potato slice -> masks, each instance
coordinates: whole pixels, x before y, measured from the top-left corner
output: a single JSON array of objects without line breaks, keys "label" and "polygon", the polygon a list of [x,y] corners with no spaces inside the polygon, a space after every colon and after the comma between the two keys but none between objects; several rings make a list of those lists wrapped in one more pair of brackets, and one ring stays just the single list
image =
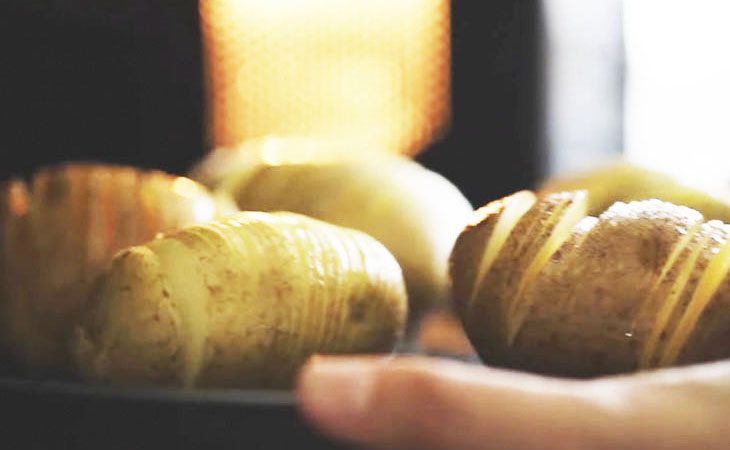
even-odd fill
[{"label": "potato slice", "polygon": [[676,245],[640,310],[636,315],[635,328],[651,329],[643,342],[639,363],[639,368],[648,368],[657,366],[660,350],[665,344],[667,329],[672,329],[677,319],[678,312],[685,309],[700,276],[707,264],[704,257],[704,250],[710,238],[706,225],[700,222],[687,232]]},{"label": "potato slice", "polygon": [[511,345],[532,305],[532,299],[524,295],[525,291],[532,286],[540,271],[552,256],[570,237],[573,226],[586,216],[587,210],[587,199],[584,191],[575,191],[577,192],[559,194],[562,203],[558,210],[554,211],[551,216],[552,221],[544,228],[548,235],[547,239],[538,237],[535,241],[536,250],[520,281],[518,288],[511,302],[507,319],[508,325],[508,345]]},{"label": "potato slice", "polygon": [[[687,347],[687,343],[698,330],[706,330],[701,333],[714,332],[715,336],[726,337],[730,334],[730,324],[719,323],[711,316],[702,315],[714,299],[714,308],[728,304],[725,292],[720,292],[719,288],[725,283],[730,271],[730,226],[720,223],[716,223],[717,230],[708,230],[709,240],[713,245],[704,247],[703,255],[709,261],[706,266],[678,323],[670,335],[658,364],[665,367],[677,363],[683,350]],[[682,356],[681,363],[695,360],[697,356],[689,356],[703,353],[700,349],[727,346],[727,340],[722,340],[716,343],[707,342],[708,346],[691,346],[687,356]],[[721,311],[714,314],[722,315]],[[708,353],[713,354],[711,349]]]},{"label": "potato slice", "polygon": [[454,300],[459,310],[468,307],[487,273],[506,242],[512,230],[526,212],[535,204],[537,199],[531,191],[521,191],[501,200],[492,202],[474,212],[473,218],[466,228],[469,232],[463,232],[455,244],[454,258],[450,260],[450,271],[454,280]]},{"label": "potato slice", "polygon": [[[496,259],[514,232],[518,235],[535,224],[535,216],[523,217],[532,209],[536,202],[536,198],[532,192],[522,191],[486,205],[475,212],[472,221],[460,235],[456,242],[450,258],[450,271],[452,282],[454,309],[461,318],[472,342],[480,342],[481,347],[490,354],[498,351],[496,338],[501,325],[501,313],[495,299],[491,303],[483,302],[481,313],[474,311],[475,300]],[[482,322],[472,326],[473,322]]]},{"label": "potato slice", "polygon": [[[568,344],[561,343],[563,324],[570,319],[576,302],[576,286],[570,276],[571,272],[560,272],[561,269],[566,269],[574,266],[580,257],[580,248],[592,229],[599,222],[597,217],[585,217],[575,225],[571,231],[570,236],[552,256],[535,281],[524,293],[531,305],[529,312],[524,319],[519,331],[514,338],[504,360],[500,364],[509,367],[545,373],[580,373],[574,366],[568,350],[574,341],[568,337]],[[561,357],[556,357],[554,347],[560,346],[562,350]],[[545,292],[550,292],[549,301],[545,301]]]}]

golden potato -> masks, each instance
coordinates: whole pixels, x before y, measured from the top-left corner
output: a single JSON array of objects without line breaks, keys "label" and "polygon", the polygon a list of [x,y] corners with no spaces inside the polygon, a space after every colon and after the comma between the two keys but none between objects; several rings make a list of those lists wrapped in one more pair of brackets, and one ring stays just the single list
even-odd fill
[{"label": "golden potato", "polygon": [[[458,239],[451,256],[451,274],[457,307],[467,334],[485,362],[497,365],[551,374],[571,376],[593,376],[730,357],[730,348],[716,340],[730,333],[730,320],[724,307],[730,300],[724,289],[730,269],[730,227],[718,221],[705,222],[700,212],[654,199],[628,203],[617,202],[598,217],[585,216],[586,199],[575,193],[543,194],[521,216],[504,219],[511,231],[497,234],[488,222],[499,222],[508,210],[494,205],[514,203],[514,195],[485,206],[492,214],[475,216],[477,224],[466,228]],[[575,209],[552,210],[554,228],[528,228],[531,213],[544,204],[543,211],[548,211],[555,195],[572,197]],[[495,261],[475,280],[473,275],[475,264],[481,258]],[[465,289],[464,285],[474,285],[474,290]],[[523,251],[531,246],[540,250]]]},{"label": "golden potato", "polygon": [[81,371],[89,380],[123,383],[254,388],[290,386],[297,369],[313,353],[390,352],[403,333],[407,312],[407,301],[401,268],[384,246],[366,234],[291,213],[243,212],[208,224],[183,228],[140,246],[132,247],[116,255],[109,271],[104,274],[73,345]]}]

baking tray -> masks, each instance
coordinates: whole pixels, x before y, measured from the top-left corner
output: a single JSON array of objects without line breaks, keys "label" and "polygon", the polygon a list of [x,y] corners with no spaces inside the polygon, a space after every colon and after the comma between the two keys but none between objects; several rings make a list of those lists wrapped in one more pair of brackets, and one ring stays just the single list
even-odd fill
[{"label": "baking tray", "polygon": [[[58,449],[85,450],[179,450],[196,449],[276,450],[280,449],[315,450],[355,450],[350,446],[330,440],[314,431],[298,413],[294,393],[286,390],[256,390],[224,389],[186,390],[164,388],[94,385],[48,377],[29,379],[8,367],[0,367],[0,450],[54,450]],[[446,358],[480,365],[477,356],[400,348],[396,353]]]},{"label": "baking tray", "polygon": [[175,389],[97,386],[65,381],[20,378],[15,376],[1,376],[0,381],[0,416],[3,424],[0,436],[0,448],[9,450],[24,449],[42,450],[65,449],[91,450],[200,449],[210,450],[223,449],[348,449],[349,447],[332,442],[311,430],[297,412],[293,393],[288,391],[232,390],[199,390],[183,391]]},{"label": "baking tray", "polygon": [[[343,450],[354,448],[330,440],[315,432],[298,413],[294,392],[285,390],[269,390],[211,389],[189,390],[166,388],[96,385],[73,381],[57,373],[29,378],[12,366],[0,364],[0,450],[38,449],[104,450],[189,449],[213,450],[224,449],[248,450],[265,449],[269,450],[288,449]],[[459,323],[448,314],[435,313],[420,323],[420,332],[400,342],[393,352],[397,355],[417,355],[444,358],[475,364],[481,364],[462,334]]]}]

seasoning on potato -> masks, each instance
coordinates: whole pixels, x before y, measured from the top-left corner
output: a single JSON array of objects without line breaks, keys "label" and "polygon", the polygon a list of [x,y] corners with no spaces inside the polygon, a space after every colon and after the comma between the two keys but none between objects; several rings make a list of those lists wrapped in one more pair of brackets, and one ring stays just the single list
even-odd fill
[{"label": "seasoning on potato", "polygon": [[589,194],[588,214],[596,216],[600,214],[617,201],[625,202],[652,199],[656,199],[696,209],[708,220],[720,220],[730,223],[730,192],[719,192],[694,186],[670,174],[639,164],[619,159],[613,162],[594,168],[547,178],[538,189],[541,195],[552,192],[586,190]]},{"label": "seasoning on potato", "polygon": [[730,308],[730,226],[716,220],[705,221],[698,211],[654,199],[627,203],[617,202],[597,217],[587,216],[588,198],[583,190],[537,196],[525,190],[486,205],[475,213],[473,222],[461,234],[452,252],[450,272],[453,282],[455,305],[470,339],[485,363],[556,375],[584,377],[730,358],[730,320],[726,319]]},{"label": "seasoning on potato", "polygon": [[115,253],[122,248],[151,239],[158,231],[171,227],[211,220],[219,209],[219,204],[202,185],[187,178],[174,176],[158,171],[145,171],[130,167],[87,163],[71,163],[40,169],[28,184],[20,180],[10,180],[2,186],[0,198],[0,328],[0,346],[29,369],[70,370],[73,364],[68,351],[68,339],[83,310],[91,285]]},{"label": "seasoning on potato", "polygon": [[155,240],[120,252],[102,277],[73,344],[81,372],[90,380],[119,383],[206,387],[274,388],[291,386],[296,371],[311,354],[390,352],[403,333],[407,314],[407,300],[401,268],[388,250],[380,243],[364,233],[292,213],[241,212],[225,219],[172,231]]}]

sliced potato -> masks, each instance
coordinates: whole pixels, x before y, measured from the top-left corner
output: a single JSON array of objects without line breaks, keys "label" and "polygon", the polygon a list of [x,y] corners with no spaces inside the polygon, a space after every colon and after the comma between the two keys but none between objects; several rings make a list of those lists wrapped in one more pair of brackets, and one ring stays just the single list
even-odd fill
[{"label": "sliced potato", "polygon": [[90,287],[115,253],[122,248],[151,238],[160,231],[170,227],[210,220],[216,216],[219,205],[203,186],[187,178],[177,177],[156,171],[141,171],[131,167],[75,163],[41,169],[32,179],[29,186],[20,180],[7,183],[3,190],[4,205],[0,219],[4,234],[0,238],[0,250],[2,258],[0,316],[5,324],[0,333],[7,349],[26,366],[36,368],[68,369],[71,363],[68,351],[69,335],[83,310]]},{"label": "sliced potato", "polygon": [[[628,203],[617,202],[598,217],[585,216],[585,201],[556,207],[555,193],[539,196],[531,211],[548,211],[557,217],[541,221],[542,227],[528,226],[530,211],[517,222],[483,277],[482,286],[471,298],[455,299],[467,334],[485,363],[564,376],[594,376],[730,357],[730,348],[711,339],[730,336],[730,322],[721,308],[730,308],[730,297],[723,289],[730,277],[730,227],[718,221],[705,222],[700,212],[654,199]],[[451,257],[454,296],[463,297],[478,265],[472,253],[481,254],[494,234],[494,227],[466,227],[459,237]],[[505,208],[494,208],[487,219],[496,223]],[[509,196],[495,204],[508,202]]]},{"label": "sliced potato", "polygon": [[75,353],[83,374],[90,380],[119,383],[258,388],[290,387],[297,370],[311,354],[390,352],[403,334],[407,313],[407,300],[401,269],[387,249],[369,235],[292,213],[243,212],[209,224],[184,228],[118,254],[103,278],[75,339]]}]

